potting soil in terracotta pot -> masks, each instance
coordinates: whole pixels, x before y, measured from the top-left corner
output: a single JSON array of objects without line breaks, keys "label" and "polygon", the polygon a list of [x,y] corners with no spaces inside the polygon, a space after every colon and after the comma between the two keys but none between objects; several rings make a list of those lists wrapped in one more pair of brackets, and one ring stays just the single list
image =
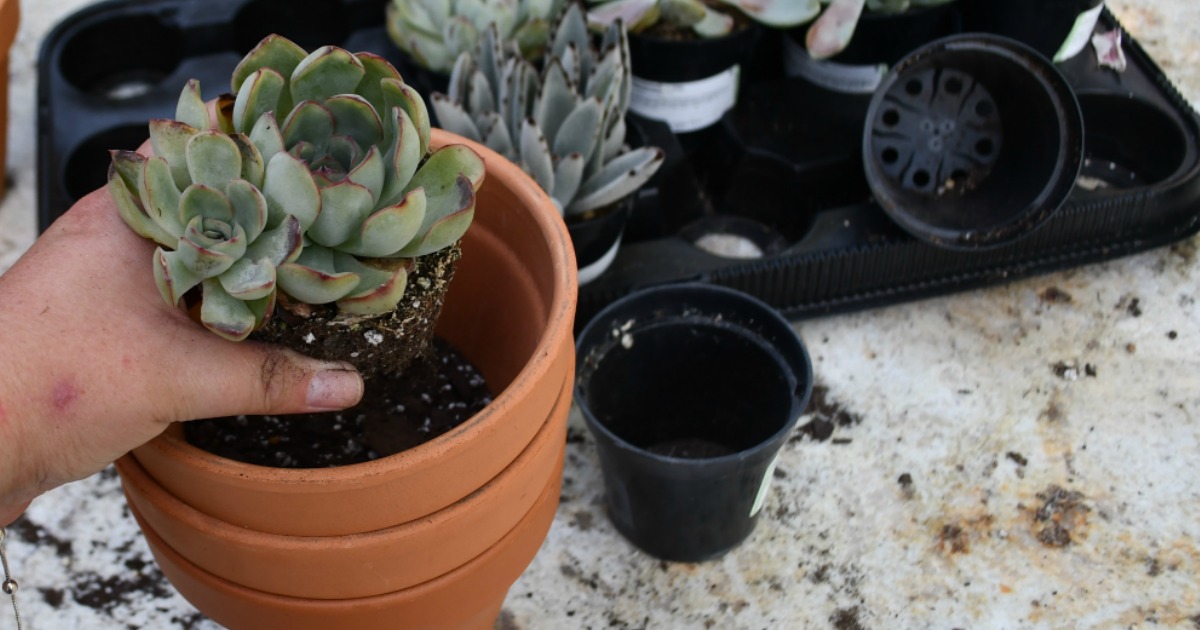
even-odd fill
[{"label": "potting soil in terracotta pot", "polygon": [[391,378],[381,377],[367,386],[362,403],[343,411],[285,416],[244,416],[196,421],[184,424],[184,435],[190,444],[223,457],[251,464],[289,468],[316,468],[360,463],[401,452],[442,435],[484,408],[493,398],[482,375],[464,356],[443,340],[435,339],[431,353],[409,366],[404,373]]}]

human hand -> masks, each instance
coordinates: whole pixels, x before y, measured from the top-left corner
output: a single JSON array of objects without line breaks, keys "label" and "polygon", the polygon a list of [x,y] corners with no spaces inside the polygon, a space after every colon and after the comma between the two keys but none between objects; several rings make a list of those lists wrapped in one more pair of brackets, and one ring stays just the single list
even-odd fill
[{"label": "human hand", "polygon": [[234,343],[216,336],[162,301],[151,272],[153,245],[132,232],[120,218],[109,192],[104,188],[85,197],[64,214],[0,280],[0,526],[14,520],[37,495],[59,485],[88,476],[162,432],[171,421],[242,414],[281,414],[342,409],[358,403],[363,391],[362,379],[348,364],[316,361],[285,349],[251,341]]}]

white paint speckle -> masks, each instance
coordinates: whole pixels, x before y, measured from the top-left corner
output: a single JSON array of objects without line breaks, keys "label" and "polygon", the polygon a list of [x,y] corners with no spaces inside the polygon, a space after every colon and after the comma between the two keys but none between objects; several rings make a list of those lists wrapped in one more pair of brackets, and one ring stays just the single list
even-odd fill
[{"label": "white paint speckle", "polygon": [[384,339],[384,335],[377,331],[372,330],[364,332],[364,337],[367,342],[373,346],[377,346],[382,343]]}]

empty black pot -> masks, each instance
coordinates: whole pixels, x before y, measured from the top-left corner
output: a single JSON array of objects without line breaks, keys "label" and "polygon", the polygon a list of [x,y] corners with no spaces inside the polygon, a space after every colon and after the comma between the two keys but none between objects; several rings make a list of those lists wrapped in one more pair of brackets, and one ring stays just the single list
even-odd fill
[{"label": "empty black pot", "polygon": [[878,203],[903,229],[933,244],[961,250],[1004,245],[1032,231],[1058,209],[1074,187],[1083,157],[1083,124],[1078,102],[1067,81],[1045,57],[1017,41],[992,35],[976,34],[944,38],[912,52],[888,73],[871,100],[863,134],[863,161],[868,183]]},{"label": "empty black pot", "polygon": [[661,559],[692,562],[718,558],[750,535],[768,489],[778,452],[792,431],[812,392],[812,370],[807,351],[789,323],[764,303],[737,291],[712,285],[688,284],[656,287],[634,293],[608,306],[588,323],[576,343],[580,364],[575,398],[597,443],[605,483],[608,512],[618,531],[641,549]]}]

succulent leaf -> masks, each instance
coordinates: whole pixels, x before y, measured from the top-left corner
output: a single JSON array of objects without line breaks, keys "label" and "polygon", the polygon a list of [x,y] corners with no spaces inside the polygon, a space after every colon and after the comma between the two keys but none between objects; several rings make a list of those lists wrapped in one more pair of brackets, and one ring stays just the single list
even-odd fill
[{"label": "succulent leaf", "polygon": [[821,8],[821,0],[721,0],[726,4],[736,7],[749,17],[767,26],[774,28],[791,28],[808,22],[818,15]]},{"label": "succulent leaf", "polygon": [[236,94],[232,118],[234,127],[237,131],[246,131],[252,129],[262,115],[275,110],[286,85],[286,80],[283,75],[271,68],[261,68],[247,78],[242,87]]},{"label": "succulent leaf", "polygon": [[[399,107],[408,117],[410,121],[414,126],[420,140],[419,153],[424,156],[428,151],[430,143],[430,118],[423,98],[414,90],[402,82],[385,80],[382,85],[385,100],[389,111],[395,107]],[[392,134],[396,133],[397,129],[391,129]],[[395,136],[388,136],[389,141]]]},{"label": "succulent leaf", "polygon": [[244,134],[237,133],[229,136],[232,141],[237,145],[241,162],[240,178],[258,188],[262,186],[265,174],[265,164],[262,159],[262,155],[249,137]]},{"label": "succulent leaf", "polygon": [[217,277],[222,287],[229,295],[242,301],[255,300],[266,297],[274,291],[276,282],[275,265],[267,258],[253,259],[243,257],[235,262],[228,270]]},{"label": "succulent leaf", "polygon": [[151,217],[170,234],[177,235],[181,234],[185,225],[180,208],[180,191],[177,187],[169,166],[166,160],[160,157],[147,158],[143,163],[143,168],[139,182],[139,192],[144,208]]},{"label": "succulent leaf", "polygon": [[575,87],[569,79],[560,61],[556,58],[548,61],[542,82],[540,95],[535,106],[534,118],[539,122],[543,132],[548,138],[556,138],[561,124],[578,106],[580,99]]},{"label": "succulent leaf", "polygon": [[216,278],[210,278],[203,281],[203,295],[201,309],[201,321],[205,327],[222,337],[231,341],[242,341],[255,329],[256,315],[245,302],[228,294]]},{"label": "succulent leaf", "polygon": [[177,120],[197,129],[208,129],[213,127],[209,114],[208,107],[201,96],[200,85],[197,80],[193,79],[188,81],[179,98],[177,104],[175,116]]},{"label": "succulent leaf", "polygon": [[119,215],[139,235],[169,247],[175,244],[176,239],[153,218],[149,215],[139,199],[137,190],[142,168],[146,158],[135,152],[127,151],[111,151],[112,161],[109,169],[107,186],[117,206]]},{"label": "succulent leaf", "polygon": [[368,100],[356,94],[341,94],[325,100],[325,104],[331,113],[335,122],[336,133],[349,136],[361,147],[369,147],[379,144],[384,136],[383,125],[379,116]]},{"label": "succulent leaf", "polygon": [[380,151],[378,146],[372,145],[364,158],[358,161],[356,166],[347,174],[346,178],[370,191],[373,201],[377,206],[382,194],[386,176],[385,160]]},{"label": "succulent leaf", "polygon": [[589,155],[593,152],[597,143],[600,139],[602,107],[599,101],[593,98],[589,98],[576,107],[563,122],[555,138],[552,149],[554,155],[563,155],[574,153]]},{"label": "succulent leaf", "polygon": [[483,121],[483,143],[489,148],[511,160],[516,159],[516,149],[513,143],[507,127],[499,113],[493,112],[484,116]]},{"label": "succulent leaf", "polygon": [[324,46],[314,51],[300,61],[292,73],[290,80],[290,92],[294,103],[312,100],[320,100],[335,95],[353,93],[367,72],[357,57],[343,49],[332,46]]},{"label": "succulent leaf", "polygon": [[210,130],[195,134],[188,141],[185,151],[186,163],[191,181],[195,184],[223,189],[232,181],[242,177],[242,152],[237,143],[226,134],[216,130]]},{"label": "succulent leaf", "polygon": [[580,187],[576,198],[566,210],[567,215],[581,214],[590,210],[598,209],[616,202],[635,191],[649,179],[661,164],[664,154],[660,149],[643,147],[621,155],[606,165],[601,171],[587,179]]},{"label": "succulent leaf", "polygon": [[520,147],[521,163],[523,167],[543,190],[552,190],[554,185],[554,172],[551,151],[546,139],[533,119],[527,119],[522,125],[520,137]]},{"label": "succulent leaf", "polygon": [[316,101],[310,100],[299,103],[286,118],[283,124],[282,131],[285,145],[290,147],[302,140],[314,146],[316,151],[324,151],[333,135],[335,127],[335,121],[332,112],[324,105]]},{"label": "succulent leaf", "polygon": [[350,294],[360,282],[360,275],[350,272],[338,272],[333,270],[332,251],[318,246],[306,246],[297,261],[282,264],[277,267],[277,281],[279,288],[296,300],[309,304],[324,304],[334,302]]},{"label": "succulent leaf", "polygon": [[417,234],[424,220],[426,209],[426,200],[424,188],[418,188],[407,193],[399,203],[377,211],[363,223],[360,230],[339,246],[338,250],[358,256],[374,258],[391,257],[412,240]]},{"label": "succulent leaf", "polygon": [[368,102],[378,118],[383,116],[387,110],[381,83],[387,79],[401,81],[401,75],[387,60],[380,56],[372,53],[361,52],[355,54],[364,69],[364,76],[354,91]]},{"label": "succulent leaf", "polygon": [[[288,39],[278,35],[269,35],[251,50],[234,69],[231,79],[231,92],[238,93],[246,79],[261,68],[271,68],[286,77],[291,76],[294,70],[307,55],[303,49]],[[290,101],[278,103],[278,110],[287,111],[293,107]]]},{"label": "succulent leaf", "polygon": [[285,215],[293,215],[299,220],[302,231],[312,225],[321,210],[321,198],[316,184],[303,161],[288,154],[282,152],[274,155],[268,164],[263,192],[268,204],[269,216],[269,223],[273,224]]},{"label": "succulent leaf", "polygon": [[178,304],[183,295],[202,281],[201,277],[191,272],[183,263],[175,251],[167,252],[160,247],[155,252],[153,269],[156,284],[165,302],[173,306]]},{"label": "succulent leaf", "polygon": [[193,184],[183,191],[178,202],[180,220],[186,226],[190,226],[196,217],[226,222],[231,222],[233,218],[233,209],[225,195],[219,189],[201,184]]},{"label": "succulent leaf", "polygon": [[269,112],[259,118],[250,132],[249,137],[264,161],[268,160],[276,154],[287,150],[274,112]]},{"label": "succulent leaf", "polygon": [[374,202],[371,192],[364,187],[348,180],[343,181],[320,189],[321,211],[306,233],[315,242],[328,247],[335,247],[346,241],[355,229],[360,226],[368,215]]},{"label": "succulent leaf", "polygon": [[806,44],[809,54],[815,59],[823,59],[833,56],[844,49],[852,37],[864,7],[864,0],[832,0],[829,5],[811,25],[806,36]]},{"label": "succulent leaf", "polygon": [[561,213],[575,195],[582,180],[583,172],[586,161],[582,153],[571,153],[562,157],[555,166],[554,186],[550,193],[553,200]]},{"label": "succulent leaf", "polygon": [[248,245],[246,252],[243,256],[253,259],[269,259],[274,266],[293,261],[299,256],[302,248],[303,238],[299,222],[294,216],[288,215],[276,227],[263,231],[258,238]]},{"label": "succulent leaf", "polygon": [[232,221],[244,229],[249,242],[255,241],[266,227],[268,213],[266,199],[258,188],[250,182],[242,179],[232,181],[225,189],[225,195],[233,211]]},{"label": "succulent leaf", "polygon": [[149,122],[149,134],[153,150],[155,155],[164,159],[170,167],[172,176],[178,189],[184,188],[191,183],[185,156],[187,143],[190,138],[198,132],[196,128],[181,122],[163,119],[154,119]]},{"label": "succulent leaf", "polygon": [[482,135],[475,122],[465,109],[447,97],[440,94],[434,94],[431,98],[432,105],[442,128],[473,141],[482,142]]},{"label": "succulent leaf", "polygon": [[702,21],[708,12],[701,0],[658,0],[661,18],[667,22],[681,26],[692,26]]},{"label": "succulent leaf", "polygon": [[385,171],[385,181],[383,189],[377,200],[377,205],[391,205],[403,194],[420,164],[421,158],[425,155],[417,127],[405,111],[399,108],[393,108],[390,126],[394,128],[394,141],[384,159]]},{"label": "succulent leaf", "polygon": [[364,278],[360,286],[366,285],[370,288],[341,299],[336,302],[341,312],[359,315],[374,315],[386,313],[394,309],[405,293],[410,262],[406,260],[372,261],[377,267],[369,267],[358,262],[352,257],[346,257],[350,260],[338,259],[338,265],[357,264]]},{"label": "succulent leaf", "polygon": [[604,28],[618,22],[624,23],[631,32],[639,32],[658,21],[660,11],[657,0],[615,0],[592,8],[588,11],[587,18],[588,23],[594,28]]}]

